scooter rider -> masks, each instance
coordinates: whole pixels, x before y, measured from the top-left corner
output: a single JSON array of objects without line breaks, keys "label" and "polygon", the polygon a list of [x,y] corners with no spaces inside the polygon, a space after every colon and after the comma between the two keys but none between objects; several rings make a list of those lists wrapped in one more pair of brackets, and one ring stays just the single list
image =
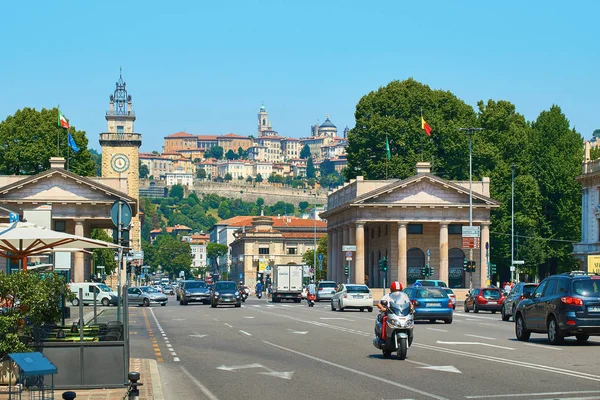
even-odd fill
[{"label": "scooter rider", "polygon": [[[387,316],[385,313],[388,307],[381,303],[385,301],[387,305],[390,301],[390,297],[389,294],[397,292],[400,292],[400,303],[403,304],[408,303],[410,308],[411,312],[414,311],[414,307],[409,298],[406,294],[402,292],[403,288],[402,284],[398,281],[395,281],[390,284],[390,293],[383,296],[379,303],[376,305],[381,312],[378,317],[382,321],[381,338],[382,339],[386,337],[386,328]],[[395,301],[398,303],[398,300]]]},{"label": "scooter rider", "polygon": [[263,286],[261,281],[258,281],[255,288],[257,296],[259,296],[259,298],[262,294]]}]

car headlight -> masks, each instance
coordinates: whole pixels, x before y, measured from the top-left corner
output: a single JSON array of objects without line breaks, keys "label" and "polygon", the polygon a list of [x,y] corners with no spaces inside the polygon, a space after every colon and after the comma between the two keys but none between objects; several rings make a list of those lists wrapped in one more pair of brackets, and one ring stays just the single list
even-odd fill
[{"label": "car headlight", "polygon": [[185,291],[184,293],[185,295],[189,295],[191,293],[189,291]]}]

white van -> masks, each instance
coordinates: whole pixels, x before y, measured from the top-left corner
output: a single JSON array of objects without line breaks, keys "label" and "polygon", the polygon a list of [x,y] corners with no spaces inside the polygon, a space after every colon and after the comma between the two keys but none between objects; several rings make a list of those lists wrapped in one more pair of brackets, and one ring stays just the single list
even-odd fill
[{"label": "white van", "polygon": [[94,292],[97,292],[96,300],[105,306],[109,306],[110,304],[117,305],[117,293],[113,291],[110,287],[103,283],[85,282],[87,283],[69,283],[70,290],[78,297],[72,300],[72,306],[79,306],[79,288],[83,289],[83,304],[85,305],[92,304],[94,300]]}]

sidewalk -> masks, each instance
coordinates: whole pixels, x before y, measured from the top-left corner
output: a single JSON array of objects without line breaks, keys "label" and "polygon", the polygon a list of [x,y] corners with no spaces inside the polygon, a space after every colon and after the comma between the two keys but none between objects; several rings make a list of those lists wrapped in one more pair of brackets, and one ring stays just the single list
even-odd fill
[{"label": "sidewalk", "polygon": [[[130,362],[130,371],[140,372],[140,381],[144,385],[139,387],[140,396],[139,397],[140,400],[164,400],[156,359],[146,359],[132,358]],[[73,390],[76,394],[76,400],[122,400],[126,394],[126,388],[81,390]],[[70,390],[57,390],[55,393],[55,399],[62,399],[62,393]]]}]

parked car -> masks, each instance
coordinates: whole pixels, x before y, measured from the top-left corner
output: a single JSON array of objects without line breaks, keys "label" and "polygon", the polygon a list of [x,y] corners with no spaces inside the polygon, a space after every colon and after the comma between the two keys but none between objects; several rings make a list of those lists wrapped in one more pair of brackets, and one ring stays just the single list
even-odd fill
[{"label": "parked car", "polygon": [[504,298],[500,290],[496,288],[488,287],[483,288],[476,288],[467,293],[464,304],[464,312],[467,313],[471,310],[475,313],[477,313],[481,310],[490,311],[494,313],[501,310]]},{"label": "parked car", "polygon": [[162,306],[166,306],[168,300],[167,296],[153,287],[149,286],[142,286],[138,287],[134,287],[128,288],[128,300],[131,305],[148,306],[152,304],[159,304]]},{"label": "parked car", "polygon": [[452,307],[454,311],[456,307],[456,296],[452,290],[452,289],[445,287],[441,288],[445,291],[448,296],[452,301]]},{"label": "parked car", "polygon": [[358,309],[361,311],[368,310],[369,312],[373,312],[373,296],[368,286],[361,284],[342,284],[337,289],[331,300],[331,310],[333,311],[337,310],[342,311],[346,309]]},{"label": "parked car", "polygon": [[239,291],[236,283],[232,281],[217,281],[214,285],[210,295],[211,303],[211,307],[215,308],[219,305],[235,305],[235,307],[241,307],[241,299]]},{"label": "parked car", "polygon": [[443,287],[447,287],[447,285],[444,281],[438,280],[425,280],[418,279],[414,282],[417,283],[417,282],[421,284],[421,286],[428,286]]},{"label": "parked car", "polygon": [[439,319],[448,324],[452,323],[453,319],[453,314],[452,301],[442,287],[409,287],[404,290],[413,304],[415,312],[414,317],[415,320],[428,320],[432,323]]},{"label": "parked car", "polygon": [[204,304],[209,304],[211,295],[208,286],[205,282],[201,281],[195,281],[192,280],[188,281],[183,281],[181,285],[180,305],[186,305],[191,302],[201,302]]},{"label": "parked car", "polygon": [[520,282],[515,285],[511,291],[506,297],[503,302],[501,310],[502,320],[507,321],[514,315],[517,305],[520,300],[524,299],[526,294],[531,294],[539,284],[535,283],[528,283]]},{"label": "parked car", "polygon": [[336,281],[319,281],[316,286],[316,301],[331,300],[335,292],[337,285]]},{"label": "parked car", "polygon": [[515,332],[518,340],[527,341],[532,333],[546,333],[551,344],[561,344],[566,336],[575,336],[578,342],[586,342],[591,335],[600,336],[600,276],[577,271],[570,273],[555,275],[544,279],[533,292],[518,303],[515,313]]}]

